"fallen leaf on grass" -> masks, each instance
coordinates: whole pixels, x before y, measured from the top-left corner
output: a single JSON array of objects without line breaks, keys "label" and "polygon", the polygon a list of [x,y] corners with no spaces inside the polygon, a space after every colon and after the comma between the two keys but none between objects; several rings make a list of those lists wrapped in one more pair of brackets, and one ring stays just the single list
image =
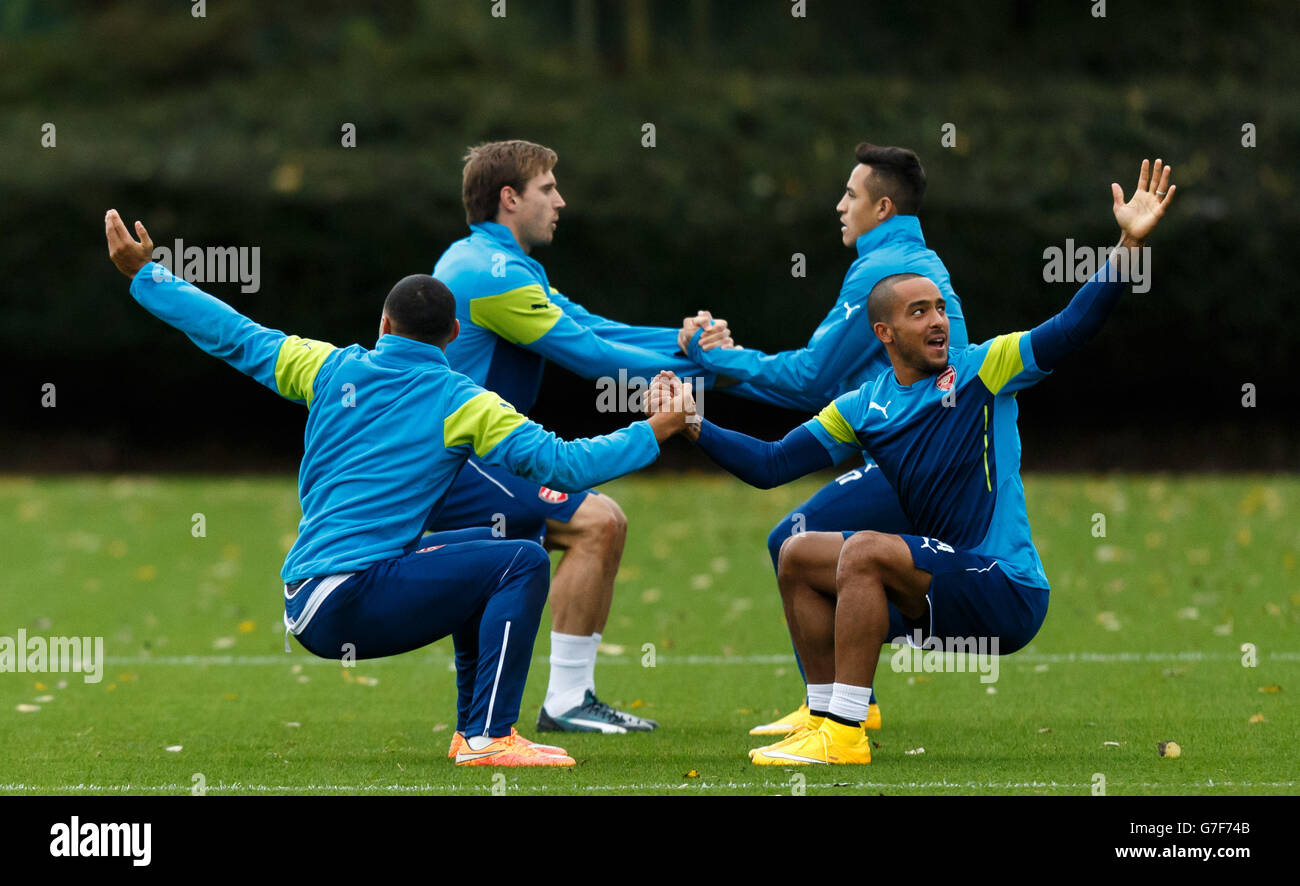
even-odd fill
[{"label": "fallen leaf on grass", "polygon": [[1268,686],[1259,687],[1258,691],[1261,693],[1270,694],[1277,694],[1282,691],[1282,687],[1278,684],[1272,684]]},{"label": "fallen leaf on grass", "polygon": [[1052,733],[1052,729],[1049,727],[1042,727],[1036,731],[1040,734]]},{"label": "fallen leaf on grass", "polygon": [[1249,718],[1249,723],[1253,724],[1258,723],[1266,722],[1266,716],[1262,713],[1258,713],[1253,715]]},{"label": "fallen leaf on grass", "polygon": [[1176,742],[1172,741],[1158,743],[1157,749],[1160,757],[1177,758],[1181,756],[1181,748]]},{"label": "fallen leaf on grass", "polygon": [[1114,741],[1103,741],[1103,747],[1121,747],[1120,742]]},{"label": "fallen leaf on grass", "polygon": [[683,775],[688,778],[699,778],[700,775],[697,769],[692,769]]},{"label": "fallen leaf on grass", "polygon": [[18,704],[15,709],[21,713],[28,713],[37,712],[41,709],[39,705],[27,704]]},{"label": "fallen leaf on grass", "polygon": [[165,751],[174,753],[182,751],[183,747],[182,745],[175,745],[171,746],[166,746]]},{"label": "fallen leaf on grass", "polygon": [[906,750],[903,752],[907,755],[921,755],[925,753],[924,747],[919,747],[912,749]]}]

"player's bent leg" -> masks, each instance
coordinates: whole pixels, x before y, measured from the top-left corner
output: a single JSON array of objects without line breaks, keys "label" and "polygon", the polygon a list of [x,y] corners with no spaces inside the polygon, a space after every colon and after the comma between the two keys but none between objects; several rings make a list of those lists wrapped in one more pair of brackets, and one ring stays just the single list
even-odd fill
[{"label": "player's bent leg", "polygon": [[554,629],[562,633],[586,636],[603,631],[611,605],[614,579],[618,569],[626,539],[627,518],[616,502],[606,495],[587,495],[567,520],[551,518],[546,521],[546,547],[550,550],[560,550],[564,553],[553,580],[550,594]]},{"label": "player's bent leg", "polygon": [[532,539],[564,553],[552,584],[551,599],[555,625],[551,637],[551,677],[538,728],[565,729],[564,719],[568,711],[585,707],[583,720],[601,719],[609,732],[645,731],[656,727],[654,721],[622,715],[600,702],[595,693],[594,666],[626,534],[626,518],[614,500],[594,492],[562,493],[471,458],[426,526],[435,532],[430,541],[466,533],[465,527],[488,527],[493,537]]},{"label": "player's bent leg", "polygon": [[[876,465],[870,460],[861,467],[842,474],[787,514],[768,534],[768,548],[774,569],[778,568],[781,545],[794,534],[805,532],[823,532],[869,530],[904,533],[911,531],[910,523],[898,502],[897,495]],[[805,697],[805,704],[791,714],[750,730],[750,734],[761,735],[787,733],[789,721],[800,719],[807,704]],[[880,710],[873,691],[866,729],[880,729],[882,725]],[[796,649],[796,663],[804,683],[808,682]]]},{"label": "player's bent leg", "polygon": [[981,651],[993,656],[1010,654],[1022,648],[1032,640],[1045,620],[1049,599],[1049,589],[1031,584],[1006,573],[1002,561],[953,547],[935,538],[903,535],[902,539],[909,548],[916,568],[933,575],[927,596],[928,608],[922,617],[908,623],[906,637],[910,642],[923,643],[933,638],[950,651]]},{"label": "player's bent leg", "polygon": [[[858,532],[842,542],[834,572],[834,600],[832,693],[825,717],[816,731],[754,756],[754,762],[761,765],[870,764],[870,744],[863,727],[868,714],[871,688],[881,649],[889,634],[891,600],[907,618],[917,618],[925,612],[929,575],[915,568],[907,545],[899,537],[877,532]],[[809,674],[820,673],[825,662],[819,662],[817,672],[809,659]]]},{"label": "player's bent leg", "polygon": [[778,580],[789,630],[798,655],[805,663],[807,703],[792,714],[760,729],[770,729],[786,724],[785,737],[774,744],[750,750],[750,757],[756,761],[773,749],[800,740],[807,734],[816,731],[828,709],[834,677],[834,643],[836,566],[844,540],[841,533],[806,532],[791,536],[783,544],[779,559]]},{"label": "player's bent leg", "polygon": [[653,730],[659,724],[615,709],[600,701],[595,691],[594,668],[602,632],[610,610],[614,583],[626,539],[627,519],[617,502],[605,495],[588,494],[570,515],[547,519],[546,547],[564,551],[551,585],[550,599],[553,618],[550,677],[547,694],[538,718],[538,731],[576,731],[612,734]]},{"label": "player's bent leg", "polygon": [[[301,587],[306,599],[291,597],[286,606],[289,621],[303,646],[320,657],[365,659],[399,654],[477,626],[477,658],[469,664],[474,686],[462,725],[468,737],[457,761],[475,765],[574,765],[571,758],[541,753],[518,739],[514,729],[533,645],[547,590],[550,561],[541,546],[533,542],[501,540],[430,546],[398,558],[377,563],[361,573],[308,582]],[[470,644],[462,636],[460,651],[467,652]]]}]

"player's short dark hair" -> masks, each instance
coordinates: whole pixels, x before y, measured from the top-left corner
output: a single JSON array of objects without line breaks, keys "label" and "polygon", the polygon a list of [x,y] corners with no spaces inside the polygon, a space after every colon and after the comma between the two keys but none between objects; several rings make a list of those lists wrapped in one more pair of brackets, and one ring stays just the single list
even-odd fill
[{"label": "player's short dark hair", "polygon": [[903,281],[917,278],[923,276],[916,273],[903,273],[887,276],[878,281],[872,289],[867,300],[868,321],[873,327],[876,322],[890,323],[892,317],[893,308],[896,300],[896,284]]},{"label": "player's short dark hair", "polygon": [[462,198],[468,224],[473,224],[497,219],[501,188],[508,186],[522,194],[529,179],[554,168],[558,160],[556,152],[542,145],[522,140],[510,140],[479,144],[469,148],[464,158],[462,189]]},{"label": "player's short dark hair", "polygon": [[891,146],[878,146],[864,141],[855,147],[856,160],[872,169],[866,180],[872,200],[889,197],[900,215],[916,215],[919,211],[926,188],[926,176],[917,154],[909,149]]},{"label": "player's short dark hair", "polygon": [[454,297],[445,284],[430,275],[414,274],[403,278],[392,288],[385,300],[383,311],[389,319],[393,334],[440,346],[450,336],[455,318],[456,307]]}]

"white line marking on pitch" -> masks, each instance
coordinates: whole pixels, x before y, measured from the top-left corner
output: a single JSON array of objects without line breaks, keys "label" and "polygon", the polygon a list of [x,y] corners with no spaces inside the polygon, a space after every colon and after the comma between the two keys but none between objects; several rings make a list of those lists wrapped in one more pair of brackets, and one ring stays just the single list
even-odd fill
[{"label": "white line marking on pitch", "polygon": [[[1119,664],[1214,661],[1236,660],[1241,657],[1237,652],[1115,652],[1018,653],[1004,658],[1010,663]],[[186,666],[266,666],[286,664],[304,664],[338,667],[339,661],[309,655],[275,655],[105,656],[105,663],[112,666],[143,665]],[[715,656],[697,655],[675,656],[659,654],[657,664],[693,666],[742,665],[793,665],[793,656],[788,653],[733,656]],[[1281,662],[1300,662],[1300,651],[1267,652],[1261,658],[1266,661]],[[599,664],[618,665],[639,664],[640,658],[633,656],[602,656],[598,660]],[[396,657],[365,660],[366,667],[391,663]],[[443,663],[450,662],[452,657],[442,654],[425,654],[427,658]],[[548,656],[534,656],[533,663],[548,663]]]},{"label": "white line marking on pitch", "polygon": [[[237,792],[281,794],[298,793],[332,793],[355,794],[364,793],[489,792],[492,786],[484,784],[343,785],[332,784],[282,785],[244,784],[238,783],[207,785],[207,793]],[[639,783],[616,785],[515,785],[508,787],[509,791],[536,793],[554,792],[630,792],[654,790],[688,790],[700,792],[712,790],[760,789],[788,792],[790,781],[762,782]],[[934,781],[893,783],[889,782],[821,783],[807,782],[806,789],[929,790],[947,788],[1003,790],[1014,789],[1067,789],[1090,790],[1092,783],[1026,782],[954,782]],[[87,784],[44,786],[21,784],[0,784],[0,792],[22,792],[46,794],[56,792],[100,793],[191,793],[189,784],[146,785],[109,785]],[[1134,789],[1245,788],[1292,788],[1300,784],[1296,781],[1268,782],[1199,781],[1180,783],[1111,783],[1112,788]]]}]

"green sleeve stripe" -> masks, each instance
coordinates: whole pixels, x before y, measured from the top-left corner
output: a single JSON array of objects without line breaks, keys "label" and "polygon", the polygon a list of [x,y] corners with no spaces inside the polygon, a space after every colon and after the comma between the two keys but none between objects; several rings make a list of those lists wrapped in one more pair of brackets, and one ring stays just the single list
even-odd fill
[{"label": "green sleeve stripe", "polygon": [[292,400],[303,400],[310,409],[314,394],[314,382],[324,361],[335,348],[331,343],[308,339],[293,335],[286,338],[279,351],[274,372],[277,389],[282,396]]},{"label": "green sleeve stripe", "polygon": [[1007,383],[1025,369],[1020,349],[1020,340],[1026,333],[1018,332],[996,337],[989,348],[979,371],[978,375],[990,392],[997,395]]},{"label": "green sleeve stripe", "polygon": [[831,403],[824,408],[817,416],[818,421],[832,438],[838,442],[853,446],[860,446],[859,442],[853,428],[842,415],[835,404]]},{"label": "green sleeve stripe", "polygon": [[526,418],[495,394],[487,390],[470,399],[444,420],[444,446],[450,447],[467,443],[472,444],[476,455],[481,458],[486,455],[510,433],[525,422]]},{"label": "green sleeve stripe", "polygon": [[538,283],[529,285],[495,295],[476,298],[470,301],[470,318],[473,323],[495,333],[513,344],[527,345],[539,339],[553,327],[562,315],[561,309],[551,302],[548,295]]}]

